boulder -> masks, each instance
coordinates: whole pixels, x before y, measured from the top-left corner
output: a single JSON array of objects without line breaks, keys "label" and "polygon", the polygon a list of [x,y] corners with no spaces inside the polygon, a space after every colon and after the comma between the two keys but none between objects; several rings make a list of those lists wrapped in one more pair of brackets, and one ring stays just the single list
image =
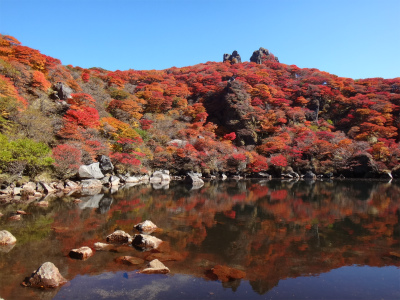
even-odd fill
[{"label": "boulder", "polygon": [[222,180],[226,180],[227,179],[227,175],[223,174],[222,173],[221,178]]},{"label": "boulder", "polygon": [[196,174],[191,172],[192,173],[188,173],[184,180],[184,183],[192,185],[192,187],[197,188],[199,188],[203,186],[204,185],[204,181]]},{"label": "boulder", "polygon": [[93,252],[91,248],[86,246],[76,249],[72,249],[69,253],[69,256],[72,258],[76,259],[85,260],[92,256],[93,254]]},{"label": "boulder", "polygon": [[153,236],[142,234],[139,234],[135,235],[132,241],[132,245],[143,250],[146,250],[157,249],[158,247],[162,242],[163,241]]},{"label": "boulder", "polygon": [[149,234],[157,230],[158,227],[151,221],[149,220],[147,220],[145,221],[137,224],[133,227],[135,228],[141,232],[147,234]]},{"label": "boulder", "polygon": [[370,178],[379,177],[378,168],[371,155],[367,153],[364,153],[353,156],[347,162],[346,166],[341,172],[345,177],[350,178]]},{"label": "boulder", "polygon": [[127,233],[121,230],[118,230],[112,233],[113,234],[108,235],[106,239],[108,243],[116,243],[120,244],[127,243],[130,241],[132,237]]},{"label": "boulder", "polygon": [[37,270],[32,273],[31,277],[25,279],[25,280],[22,284],[26,286],[32,287],[43,288],[54,288],[59,286],[67,282],[67,281],[60,273],[57,267],[53,263],[49,262],[46,262],[40,266]]},{"label": "boulder", "polygon": [[11,233],[5,230],[1,230],[0,233],[0,245],[11,245],[15,244],[17,240],[16,239]]},{"label": "boulder", "polygon": [[65,84],[61,82],[57,82],[54,86],[54,90],[56,91],[56,97],[61,100],[66,100],[72,98],[71,94],[73,93],[72,89],[70,88]]},{"label": "boulder", "polygon": [[114,260],[118,263],[129,265],[139,265],[144,263],[144,260],[140,258],[136,257],[128,256],[122,256],[117,258]]},{"label": "boulder", "polygon": [[250,59],[250,62],[254,62],[258,64],[261,64],[267,61],[279,62],[278,58],[276,57],[266,49],[261,47],[260,46],[259,50],[254,51]]},{"label": "boulder", "polygon": [[170,179],[169,171],[168,170],[165,170],[161,171],[157,171],[153,173],[151,178],[150,179],[150,183],[166,183],[170,182],[171,178]]},{"label": "boulder", "polygon": [[243,279],[246,275],[247,274],[243,271],[225,266],[220,265],[216,265],[215,267],[211,269],[212,274],[217,277],[217,279],[221,281],[222,282],[226,282],[238,279]]},{"label": "boulder", "polygon": [[380,178],[390,180],[394,179],[393,178],[393,177],[390,171],[389,170],[385,170],[380,173]]},{"label": "boulder", "polygon": [[227,61],[231,62],[231,64],[239,63],[243,62],[241,61],[241,57],[236,50],[234,50],[231,55],[225,53],[223,56],[223,62]]},{"label": "boulder", "polygon": [[68,180],[65,183],[65,187],[68,188],[70,188],[72,190],[77,190],[81,188],[79,184],[75,182]]},{"label": "boulder", "polygon": [[15,196],[20,195],[21,195],[21,190],[23,190],[19,187],[14,187],[13,190],[12,194]]},{"label": "boulder", "polygon": [[88,165],[84,165],[80,166],[78,173],[80,178],[83,179],[100,179],[104,177],[104,176],[100,169],[100,165],[99,162]]},{"label": "boulder", "polygon": [[110,158],[107,156],[103,155],[99,155],[97,158],[97,160],[99,163],[100,170],[104,173],[112,173],[114,169],[114,167],[112,163]]},{"label": "boulder", "polygon": [[110,176],[109,181],[109,185],[113,187],[118,187],[120,183],[120,178],[116,176]]},{"label": "boulder", "polygon": [[51,187],[51,186],[44,182],[39,182],[39,183],[42,187],[44,192],[48,194],[54,193],[57,191]]},{"label": "boulder", "polygon": [[392,169],[391,173],[394,178],[400,178],[400,164],[396,166]]},{"label": "boulder", "polygon": [[170,270],[161,262],[157,259],[154,259],[148,263],[148,267],[142,270],[140,273],[149,274],[165,274],[170,272]]},{"label": "boulder", "polygon": [[316,179],[316,175],[311,171],[307,171],[305,175],[304,174],[304,179]]}]

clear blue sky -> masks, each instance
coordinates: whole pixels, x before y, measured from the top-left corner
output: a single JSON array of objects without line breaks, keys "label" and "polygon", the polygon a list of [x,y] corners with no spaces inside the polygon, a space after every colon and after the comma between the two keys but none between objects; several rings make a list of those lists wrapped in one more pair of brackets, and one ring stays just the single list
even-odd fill
[{"label": "clear blue sky", "polygon": [[355,78],[379,77],[388,78],[400,77],[400,0],[262,0],[258,1],[190,0],[51,0],[0,0],[0,33],[14,36],[25,45],[39,50],[43,53],[59,59],[65,64],[84,67],[100,67],[110,70],[128,70],[165,69],[173,66],[180,67],[211,61],[221,61],[223,54],[237,50],[244,61],[248,61],[253,51],[261,47],[267,48],[285,64],[294,64],[302,68],[316,68],[339,76]]}]

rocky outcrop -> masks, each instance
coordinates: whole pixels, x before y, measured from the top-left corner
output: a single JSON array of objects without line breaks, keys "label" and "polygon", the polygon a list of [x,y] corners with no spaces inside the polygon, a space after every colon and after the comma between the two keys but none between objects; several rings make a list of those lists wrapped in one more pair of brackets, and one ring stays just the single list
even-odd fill
[{"label": "rocky outcrop", "polygon": [[148,263],[148,267],[139,272],[141,273],[148,274],[166,274],[170,272],[169,268],[168,268],[161,262],[157,259],[154,259]]},{"label": "rocky outcrop", "polygon": [[93,252],[91,248],[86,246],[76,249],[72,249],[69,253],[69,256],[72,258],[76,259],[85,260],[92,256],[93,254]]},{"label": "rocky outcrop", "polygon": [[267,61],[279,62],[278,58],[276,57],[266,49],[261,47],[259,50],[254,51],[250,59],[250,62],[254,62],[258,64],[261,64]]},{"label": "rocky outcrop", "polygon": [[55,95],[58,99],[62,100],[66,100],[72,98],[71,94],[73,93],[73,90],[70,88],[65,84],[61,82],[57,82],[54,86],[54,89],[56,93]]},{"label": "rocky outcrop", "polygon": [[247,145],[256,145],[257,141],[257,136],[254,123],[248,115],[252,113],[254,109],[251,104],[251,95],[246,91],[246,87],[244,83],[239,81],[232,81],[227,83],[227,86],[218,94],[208,98],[204,101],[204,105],[209,116],[207,120],[226,129],[227,132],[236,132],[236,138],[233,142],[240,146]]},{"label": "rocky outcrop", "polygon": [[22,284],[25,286],[40,288],[54,288],[59,286],[67,282],[67,281],[60,273],[58,269],[54,264],[50,262],[46,262],[40,266],[37,270],[32,273],[31,277],[25,279],[25,280]]},{"label": "rocky outcrop", "polygon": [[80,178],[83,179],[100,179],[104,177],[103,173],[101,171],[99,162],[88,165],[84,165],[80,166],[78,173]]},{"label": "rocky outcrop", "polygon": [[359,154],[350,158],[347,163],[345,168],[339,171],[347,178],[379,178],[379,173],[378,168],[371,155],[367,153],[362,153],[364,154]]},{"label": "rocky outcrop", "polygon": [[153,236],[142,234],[138,234],[136,235],[135,235],[132,241],[132,246],[145,250],[157,249],[158,247],[162,242],[163,241]]},{"label": "rocky outcrop", "polygon": [[233,51],[231,55],[227,54],[224,54],[223,57],[223,62],[228,61],[229,61],[233,64],[238,63],[242,63],[241,58],[237,51],[235,51],[237,50]]},{"label": "rocky outcrop", "polygon": [[149,234],[157,230],[158,227],[151,221],[149,220],[147,220],[145,221],[137,224],[133,227],[135,228],[142,233]]},{"label": "rocky outcrop", "polygon": [[16,239],[11,233],[5,230],[1,230],[3,231],[0,231],[0,245],[11,245],[15,244],[17,240]]}]

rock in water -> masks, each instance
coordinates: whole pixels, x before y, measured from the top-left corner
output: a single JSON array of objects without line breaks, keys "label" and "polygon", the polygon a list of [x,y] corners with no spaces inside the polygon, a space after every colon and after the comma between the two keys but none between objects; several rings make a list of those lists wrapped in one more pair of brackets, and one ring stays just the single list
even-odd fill
[{"label": "rock in water", "polygon": [[93,255],[93,252],[91,248],[86,246],[85,246],[78,249],[73,249],[69,252],[69,256],[72,258],[76,259],[85,260]]},{"label": "rock in water", "polygon": [[157,249],[158,247],[162,242],[163,241],[159,239],[149,235],[139,234],[134,236],[132,243],[133,246],[140,248],[143,250],[146,250]]},{"label": "rock in water", "polygon": [[144,260],[140,258],[136,257],[128,256],[123,256],[115,259],[116,262],[119,263],[129,265],[139,265],[144,263]]},{"label": "rock in water", "polygon": [[131,238],[131,236],[127,233],[121,230],[118,230],[113,233],[109,235],[108,235],[106,239],[108,243],[118,243],[122,244],[124,243],[128,243]]},{"label": "rock in water", "polygon": [[0,245],[10,245],[15,244],[17,240],[16,239],[11,233],[5,230],[1,230],[3,231],[0,231]]},{"label": "rock in water", "polygon": [[53,263],[49,262],[46,262],[40,266],[37,270],[32,273],[31,277],[26,279],[22,284],[26,286],[32,287],[43,288],[54,288],[59,286],[67,282],[67,281],[60,273],[57,267]]},{"label": "rock in water", "polygon": [[144,233],[149,234],[153,232],[158,228],[152,221],[148,220],[145,221],[135,225],[134,228],[135,228],[141,232]]},{"label": "rock in water", "polygon": [[165,274],[170,272],[169,268],[168,268],[161,262],[157,259],[155,259],[148,263],[148,268],[143,269],[140,273],[151,274]]}]

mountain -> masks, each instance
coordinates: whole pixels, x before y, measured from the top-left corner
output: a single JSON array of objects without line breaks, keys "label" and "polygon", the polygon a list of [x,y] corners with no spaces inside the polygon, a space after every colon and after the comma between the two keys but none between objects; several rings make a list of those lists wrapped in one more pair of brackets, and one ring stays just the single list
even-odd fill
[{"label": "mountain", "polygon": [[293,172],[304,174],[308,171],[329,176],[342,174],[348,177],[362,177],[399,176],[400,78],[390,79],[375,78],[355,80],[341,77],[314,69],[304,69],[282,63],[266,49],[261,48],[253,53],[250,62],[243,62],[237,52],[225,54],[223,62],[209,62],[187,67],[145,71],[133,70],[111,72],[100,68],[85,69],[61,64],[60,60],[42,54],[37,50],[22,45],[12,36],[0,35],[0,168],[3,181],[16,176],[47,176],[65,179],[74,175],[80,165],[94,163],[101,154],[109,156],[120,174],[137,174],[159,169],[168,169],[174,174],[181,174],[189,171],[202,172],[205,176],[222,173],[255,175],[266,171],[276,176]]}]

